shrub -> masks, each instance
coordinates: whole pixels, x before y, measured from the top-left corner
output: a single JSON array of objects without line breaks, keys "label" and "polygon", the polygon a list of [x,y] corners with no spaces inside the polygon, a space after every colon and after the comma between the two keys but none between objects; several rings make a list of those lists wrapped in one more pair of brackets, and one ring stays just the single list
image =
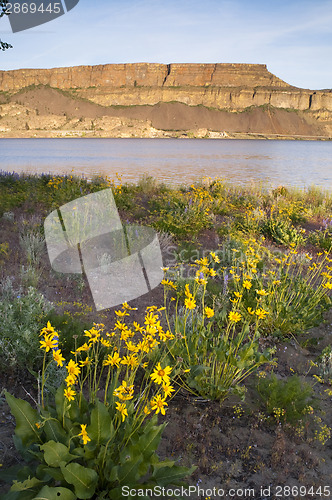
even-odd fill
[{"label": "shrub", "polygon": [[265,412],[274,420],[281,423],[287,423],[294,426],[299,422],[307,419],[308,415],[312,413],[314,408],[318,407],[313,392],[313,387],[309,384],[303,381],[296,375],[284,379],[278,379],[275,374],[264,377],[259,377],[257,385],[257,390],[261,400],[261,404]]},{"label": "shrub", "polygon": [[303,230],[295,228],[292,223],[288,220],[279,219],[274,218],[270,218],[262,225],[261,230],[264,235],[273,239],[276,243],[289,246],[293,244],[295,245],[299,245],[303,244],[305,240],[303,234]]},{"label": "shrub", "polygon": [[46,315],[52,309],[52,304],[45,299],[43,295],[36,291],[34,288],[30,287],[25,294],[20,290],[15,290],[12,285],[11,281],[8,279],[1,284],[1,291],[0,312],[1,320],[0,339],[2,366],[11,367],[17,369],[33,368],[41,358],[41,353],[39,348],[38,333]]},{"label": "shrub", "polygon": [[[181,367],[166,366],[162,357],[156,366],[150,364],[150,355],[154,350],[159,351],[158,345],[172,336],[161,328],[155,308],[150,308],[145,317],[145,327],[135,323],[129,328],[125,323],[125,318],[131,308],[125,303],[122,309],[116,312],[118,318],[113,333],[104,332],[104,325],[95,325],[85,333],[85,342],[76,349],[73,358],[66,362],[59,347],[59,336],[50,323],[41,332],[40,346],[44,352],[41,385],[41,403],[36,411],[25,401],[15,398],[7,392],[6,399],[16,419],[16,443],[28,463],[17,476],[17,468],[12,469],[12,476],[15,480],[6,498],[31,499],[38,497],[52,498],[58,496],[70,499],[105,498],[122,499],[122,487],[135,488],[144,491],[149,487],[181,484],[182,479],[195,469],[176,465],[175,461],[160,461],[156,452],[165,424],[157,425],[157,413],[164,414],[173,390],[170,373],[178,374]],[[67,376],[56,392],[54,400],[46,401],[45,392],[49,366],[56,363],[59,367],[66,366]],[[5,471],[6,478],[10,477],[10,471]],[[150,498],[147,492],[145,498]]]}]

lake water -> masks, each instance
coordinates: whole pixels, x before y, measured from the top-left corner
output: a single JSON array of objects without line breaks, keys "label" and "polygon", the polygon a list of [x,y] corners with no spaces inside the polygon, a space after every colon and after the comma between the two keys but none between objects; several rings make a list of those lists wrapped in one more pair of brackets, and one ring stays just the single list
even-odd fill
[{"label": "lake water", "polygon": [[96,174],[108,174],[112,179],[117,171],[121,176],[123,181],[136,181],[144,174],[148,174],[160,180],[175,184],[188,183],[206,176],[223,178],[235,183],[245,184],[250,182],[261,183],[265,186],[290,185],[303,188],[312,184],[332,190],[332,141],[243,140],[147,139],[0,139],[0,169],[6,171],[63,174],[72,172],[90,178]]}]

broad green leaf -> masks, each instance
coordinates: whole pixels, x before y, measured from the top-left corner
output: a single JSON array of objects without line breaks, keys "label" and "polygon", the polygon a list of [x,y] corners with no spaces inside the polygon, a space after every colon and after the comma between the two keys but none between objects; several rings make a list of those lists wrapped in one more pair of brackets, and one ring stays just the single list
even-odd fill
[{"label": "broad green leaf", "polygon": [[16,398],[7,392],[6,391],[5,395],[7,402],[10,407],[11,411],[15,418],[16,422],[15,434],[21,439],[22,443],[26,447],[33,443],[42,442],[37,429],[36,425],[40,419],[37,411],[32,408],[29,403],[23,400]]},{"label": "broad green leaf", "polygon": [[35,496],[33,500],[74,500],[77,498],[75,494],[70,490],[66,488],[61,487],[57,487],[51,488],[53,487],[44,486],[40,492]]},{"label": "broad green leaf", "polygon": [[98,481],[98,476],[96,472],[92,469],[88,468],[76,463],[72,463],[65,466],[61,465],[61,470],[65,479],[68,483],[73,485],[75,489],[75,493],[79,499],[88,499],[92,497],[95,491],[96,486]]},{"label": "broad green leaf", "polygon": [[59,467],[56,468],[50,467],[44,464],[42,464],[37,467],[36,472],[36,476],[40,478],[40,480],[44,483],[48,483],[52,478],[56,480],[57,481],[63,481],[63,475]]},{"label": "broad green leaf", "polygon": [[125,454],[121,461],[121,465],[118,466],[117,469],[119,480],[121,484],[126,484],[126,482],[134,482],[138,480],[140,476],[139,467],[144,459],[143,455],[138,452],[133,446],[129,446],[124,450]]},{"label": "broad green leaf", "polygon": [[87,432],[90,438],[99,444],[105,444],[111,439],[114,434],[114,428],[112,423],[112,419],[109,414],[108,410],[104,404],[99,401],[98,400],[95,407],[91,413],[91,424],[87,428]]},{"label": "broad green leaf", "polygon": [[39,486],[42,484],[40,480],[35,477],[30,478],[30,477],[23,482],[15,481],[15,479],[11,488],[11,491],[20,491],[31,490],[37,486]]},{"label": "broad green leaf", "polygon": [[151,457],[158,447],[162,432],[165,426],[165,423],[159,426],[153,425],[152,420],[142,429],[142,433],[139,438],[135,443],[132,443],[127,447],[121,451],[120,458],[121,467],[119,469],[119,479],[123,484],[127,478],[131,481],[135,478],[139,478],[140,474],[139,468],[144,459],[146,472],[148,470],[148,466],[150,462]]},{"label": "broad green leaf", "polygon": [[61,443],[56,442],[52,440],[39,447],[44,453],[44,459],[47,464],[52,467],[59,467],[61,462],[67,463],[76,458],[74,455],[70,454],[67,447]]},{"label": "broad green leaf", "polygon": [[196,468],[195,466],[189,468],[181,466],[174,466],[172,467],[165,467],[159,468],[153,472],[152,479],[154,479],[159,486],[164,486],[177,485],[179,481],[183,480],[186,477],[192,474]]},{"label": "broad green leaf", "polygon": [[43,428],[44,431],[48,440],[53,440],[57,442],[60,442],[64,444],[68,444],[69,437],[62,427],[59,421],[58,421],[54,419],[51,420],[47,420],[44,425]]},{"label": "broad green leaf", "polygon": [[153,462],[153,469],[156,471],[161,468],[169,468],[174,466],[175,465],[175,461],[169,460],[159,461],[157,456],[157,458],[156,462]]}]

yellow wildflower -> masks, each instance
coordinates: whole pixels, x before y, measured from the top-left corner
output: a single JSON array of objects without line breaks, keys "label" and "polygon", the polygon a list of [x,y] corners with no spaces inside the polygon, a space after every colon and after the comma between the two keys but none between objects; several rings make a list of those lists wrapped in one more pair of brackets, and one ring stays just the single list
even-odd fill
[{"label": "yellow wildflower", "polygon": [[116,389],[114,390],[113,394],[117,397],[122,400],[129,400],[133,398],[134,390],[134,385],[127,385],[127,381],[123,380],[121,385]]},{"label": "yellow wildflower", "polygon": [[82,368],[85,366],[89,365],[91,362],[89,358],[89,356],[86,356],[85,360],[81,360],[79,361],[81,369]]},{"label": "yellow wildflower", "polygon": [[215,253],[216,252],[210,252],[210,254],[212,258],[214,261],[214,262],[219,263],[220,263],[220,259],[219,258]]},{"label": "yellow wildflower", "polygon": [[121,365],[122,364],[129,366],[132,369],[138,365],[138,360],[136,356],[134,355],[130,355],[128,356],[124,356],[121,361]]},{"label": "yellow wildflower", "polygon": [[109,354],[106,360],[103,361],[103,365],[106,366],[111,365],[109,366],[114,366],[119,367],[119,363],[121,362],[121,358],[117,352],[114,352],[114,353],[112,356]]},{"label": "yellow wildflower", "polygon": [[228,316],[228,317],[230,321],[235,323],[240,321],[242,317],[240,313],[232,311],[231,310]]},{"label": "yellow wildflower", "polygon": [[72,390],[72,388],[71,387],[67,387],[64,391],[64,395],[67,399],[69,401],[76,399],[74,397],[76,394],[76,392]]},{"label": "yellow wildflower", "polygon": [[86,424],[81,424],[81,432],[77,435],[82,437],[83,443],[85,446],[87,443],[87,442],[91,441],[91,440],[86,431]]},{"label": "yellow wildflower", "polygon": [[54,327],[53,328],[51,324],[48,320],[47,325],[47,327],[44,327],[40,332],[40,336],[45,335],[53,334],[57,335],[57,332],[55,332]]},{"label": "yellow wildflower", "polygon": [[119,317],[129,316],[129,314],[126,310],[126,308],[124,311],[118,310],[119,311],[114,311],[115,315]]},{"label": "yellow wildflower", "polygon": [[72,360],[71,359],[68,363],[67,368],[66,366],[69,375],[78,376],[80,373],[80,368],[79,368],[77,363],[76,363]]},{"label": "yellow wildflower", "polygon": [[168,406],[168,404],[166,403],[164,398],[161,398],[161,395],[156,395],[151,402],[151,409],[156,411],[155,412],[157,415],[160,411],[163,415],[165,415],[165,411],[164,406]]},{"label": "yellow wildflower", "polygon": [[167,286],[170,288],[173,288],[175,291],[177,288],[177,287],[174,283],[174,282],[167,279],[163,279],[161,282],[162,285]]},{"label": "yellow wildflower", "polygon": [[57,346],[58,342],[58,340],[57,338],[53,338],[53,334],[47,334],[44,336],[44,340],[41,340],[40,343],[40,349],[45,348],[46,352],[49,352],[50,349],[52,349]]},{"label": "yellow wildflower", "polygon": [[70,353],[74,354],[78,354],[80,352],[88,351],[91,347],[91,345],[89,345],[86,343],[84,343],[84,344],[76,349],[76,351]]},{"label": "yellow wildflower", "polygon": [[171,393],[175,391],[174,387],[172,385],[168,384],[162,384],[162,387],[164,392],[165,398],[171,396]]},{"label": "yellow wildflower", "polygon": [[153,373],[150,376],[154,382],[158,384],[162,384],[164,382],[165,384],[169,384],[170,380],[169,375],[172,370],[171,366],[167,366],[163,369],[161,366],[160,361],[156,366]]},{"label": "yellow wildflower", "polygon": [[251,281],[247,280],[245,280],[242,285],[244,289],[245,288],[248,289],[249,291],[250,289],[252,286],[252,285]]},{"label": "yellow wildflower", "polygon": [[63,367],[63,361],[65,361],[65,358],[63,357],[60,349],[56,350],[53,350],[53,360],[57,362],[57,366]]},{"label": "yellow wildflower", "polygon": [[121,340],[125,341],[129,340],[127,339],[133,336],[131,330],[127,329],[123,329],[121,332],[121,337],[120,335]]},{"label": "yellow wildflower", "polygon": [[191,297],[190,298],[186,298],[184,302],[187,309],[191,310],[195,309],[196,305],[196,301]]},{"label": "yellow wildflower", "polygon": [[214,315],[214,311],[213,309],[209,307],[205,307],[204,311],[207,318],[212,318]]},{"label": "yellow wildflower", "polygon": [[89,337],[89,341],[88,342],[94,343],[99,341],[100,335],[99,331],[94,327],[92,327],[89,331],[85,330],[85,332],[84,330],[85,336]]},{"label": "yellow wildflower", "polygon": [[156,323],[158,319],[158,316],[153,314],[154,313],[148,313],[145,317],[144,325],[145,324],[149,326],[154,326]]},{"label": "yellow wildflower", "polygon": [[116,409],[120,412],[122,419],[122,423],[128,415],[127,409],[125,403],[116,402]]},{"label": "yellow wildflower", "polygon": [[269,314],[268,311],[263,310],[265,309],[259,308],[255,311],[255,313],[259,319],[265,319],[266,315]]},{"label": "yellow wildflower", "polygon": [[69,375],[65,378],[65,383],[66,381],[67,386],[71,386],[76,384],[76,376],[75,376],[71,374]]},{"label": "yellow wildflower", "polygon": [[128,351],[133,352],[138,352],[139,350],[139,349],[136,344],[135,344],[131,341],[127,342],[126,341],[126,346],[128,350]]}]

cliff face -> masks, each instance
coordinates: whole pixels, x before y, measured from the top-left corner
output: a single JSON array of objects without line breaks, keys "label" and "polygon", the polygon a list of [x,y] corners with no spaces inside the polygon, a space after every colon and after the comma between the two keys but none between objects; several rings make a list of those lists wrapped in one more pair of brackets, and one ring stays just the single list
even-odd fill
[{"label": "cliff face", "polygon": [[[268,71],[266,65],[257,64],[160,64],[139,63],[135,64],[115,64],[47,69],[24,69],[12,71],[0,71],[0,91],[7,93],[6,98],[19,104],[28,105],[26,115],[37,109],[43,109],[42,113],[57,116],[56,112],[39,105],[38,101],[47,102],[44,93],[50,87],[64,91],[68,100],[68,109],[77,110],[76,102],[89,101],[90,105],[82,113],[81,117],[122,116],[136,119],[137,113],[129,106],[156,106],[160,103],[178,102],[190,107],[199,106],[233,114],[241,111],[243,124],[245,123],[243,111],[247,112],[247,108],[269,107],[293,110],[304,115],[299,118],[311,127],[313,135],[332,136],[332,90],[314,91],[296,88],[283,81]],[[148,120],[151,114],[146,107],[144,113],[140,113],[141,120]],[[162,120],[157,122],[163,131],[170,128],[162,125]],[[226,130],[218,118],[218,130]],[[175,117],[177,123],[189,123],[187,119],[179,120]],[[181,114],[190,114],[188,109],[181,108]],[[33,96],[26,87],[35,87]],[[264,132],[264,119],[259,134]],[[109,107],[121,106],[124,110],[113,108]],[[199,128],[201,123],[195,123],[195,128]],[[53,92],[49,99],[56,98]],[[243,125],[243,133],[248,132]],[[216,125],[216,120],[211,118],[212,122]],[[278,130],[283,128],[278,125]]]},{"label": "cliff face", "polygon": [[10,71],[0,71],[0,91],[11,91],[34,85],[45,85],[65,90],[75,90],[80,95],[102,105],[125,105],[154,104],[158,102],[178,101],[191,105],[203,105],[221,109],[242,110],[250,106],[259,106],[267,104],[277,107],[304,110],[319,110],[324,109],[332,111],[332,91],[313,91],[300,89],[291,86],[268,71],[266,65],[257,64],[164,64],[136,63],[134,64],[115,64],[47,69],[25,69]]},{"label": "cliff face", "polygon": [[132,64],[112,64],[93,66],[83,66],[63,68],[43,69],[25,69],[10,71],[0,71],[0,90],[20,89],[27,86],[41,84],[64,89],[75,88],[86,88],[91,86],[102,87],[134,87],[138,86],[149,87],[159,87],[194,86],[203,87],[209,85],[215,86],[246,87],[264,86],[281,87],[289,87],[289,85],[282,81],[267,70],[266,65],[256,64],[165,64],[136,63]]}]

